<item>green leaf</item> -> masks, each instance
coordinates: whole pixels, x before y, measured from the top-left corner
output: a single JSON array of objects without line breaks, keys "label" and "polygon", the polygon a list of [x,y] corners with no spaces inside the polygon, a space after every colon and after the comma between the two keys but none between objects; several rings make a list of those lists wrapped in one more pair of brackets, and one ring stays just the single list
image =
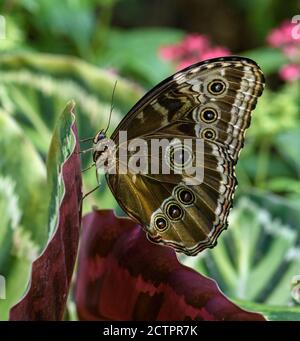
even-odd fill
[{"label": "green leaf", "polygon": [[300,144],[300,138],[299,140],[300,133],[300,129],[295,128],[295,129],[285,132],[284,132],[280,134],[275,137],[274,142],[279,151],[283,158],[289,161],[293,166],[297,168],[298,173],[300,174],[300,160],[299,156]]},{"label": "green leaf", "polygon": [[[114,99],[114,108],[109,133],[114,129],[128,109],[144,94],[142,88],[112,73],[73,57],[28,52],[26,53],[13,53],[5,55],[0,55],[1,81],[0,96],[0,105],[5,106],[22,126],[25,133],[31,140],[42,155],[46,156],[50,142],[49,131],[53,131],[55,122],[65,103],[71,98],[75,98],[77,103],[77,121],[81,137],[90,137],[95,135],[97,131],[106,126],[111,104],[112,89],[116,80],[118,81]],[[109,208],[118,206],[109,189],[103,190],[102,189],[85,199],[83,211],[87,212],[91,206],[97,203]],[[95,174],[92,170],[83,174],[86,186],[83,192],[88,192],[97,185]],[[82,155],[83,167],[87,167],[92,161],[90,153]],[[86,148],[89,144],[85,144],[82,149]]]},{"label": "green leaf", "polygon": [[0,145],[2,156],[0,163],[0,212],[1,216],[0,235],[0,274],[6,278],[6,300],[0,300],[0,319],[7,319],[9,309],[21,295],[25,290],[29,274],[31,262],[45,243],[47,238],[47,230],[46,226],[47,216],[47,205],[48,205],[45,167],[36,151],[19,126],[9,115],[2,111],[0,114]]},{"label": "green leaf", "polygon": [[232,299],[239,299],[265,303],[269,305],[277,305],[288,306],[291,302],[291,279],[300,273],[300,249],[297,243],[297,237],[300,220],[297,221],[298,226],[287,225],[288,221],[273,217],[267,210],[262,208],[248,198],[243,196],[235,206],[230,215],[229,224],[229,229],[220,236],[217,247],[212,250],[208,250],[198,256],[193,261],[184,256],[183,261],[188,265],[215,279],[223,291]]},{"label": "green leaf", "polygon": [[78,154],[79,148],[77,129],[75,124],[74,103],[70,101],[58,121],[52,138],[47,166],[51,199],[49,209],[49,237],[47,245],[40,256],[33,261],[30,280],[27,291],[20,301],[10,310],[10,320],[61,320],[63,316],[70,286],[78,248],[81,214],[82,187],[81,178],[80,159]]},{"label": "green leaf", "polygon": [[254,311],[259,312],[265,316],[269,321],[300,321],[300,307],[294,306],[296,307],[276,306],[266,306],[268,305],[254,303],[241,300],[234,300],[235,303],[249,311]]},{"label": "green leaf", "polygon": [[290,225],[298,234],[300,231],[300,216],[299,205],[293,200],[271,193],[263,191],[252,189],[248,194],[247,192],[248,197],[257,204],[261,208],[268,211],[269,213],[274,219],[279,220],[285,225]]},{"label": "green leaf", "polygon": [[253,114],[253,119],[251,127],[249,130],[249,136],[256,138],[258,144],[264,139],[268,138],[272,139],[274,135],[280,134],[294,129],[300,124],[299,115],[299,89],[298,84],[288,84],[282,87],[280,92],[275,92],[265,89],[263,95],[259,100],[256,108]]},{"label": "green leaf", "polygon": [[159,54],[159,48],[164,45],[176,42],[182,38],[183,32],[177,30],[163,29],[152,29],[138,29],[127,31],[117,31],[115,30],[110,33],[107,49],[100,59],[101,65],[116,68],[126,75],[135,76],[143,84],[148,87],[152,86],[171,74],[173,70],[169,64],[160,59]]},{"label": "green leaf", "polygon": [[287,177],[277,177],[273,179],[271,179],[265,183],[265,188],[268,190],[275,192],[279,192],[283,193],[287,192],[291,193],[294,192],[300,194],[300,185],[299,180],[295,180]]},{"label": "green leaf", "polygon": [[[10,69],[10,76],[1,80],[1,82],[11,82],[30,85],[37,87],[40,85],[39,90],[49,96],[53,94],[57,95],[66,96],[62,91],[63,88],[69,97],[72,90],[73,92],[73,97],[77,99],[78,105],[84,107],[84,103],[81,99],[88,95],[95,94],[103,101],[110,103],[113,87],[117,79],[118,83],[114,98],[116,107],[127,110],[142,96],[143,92],[142,88],[123,78],[106,70],[102,69],[77,58],[68,56],[28,52],[22,53],[13,53],[0,55],[0,60],[1,76],[5,75]],[[52,75],[55,86],[51,86],[51,79],[48,75]],[[79,101],[77,97],[81,94]],[[84,91],[85,87],[89,92]],[[59,89],[54,88],[59,85]],[[34,74],[35,78],[31,79]],[[16,72],[12,73],[13,69]]]},{"label": "green leaf", "polygon": [[1,150],[0,175],[8,177],[12,180],[18,200],[22,216],[20,222],[24,229],[31,233],[32,238],[37,244],[42,246],[46,240],[47,234],[46,229],[42,230],[41,226],[46,226],[47,216],[47,210],[48,204],[47,200],[46,171],[45,165],[37,152],[31,143],[15,120],[4,112],[0,112],[0,142]]},{"label": "green leaf", "polygon": [[49,209],[49,232],[51,237],[57,226],[59,217],[58,211],[63,197],[65,193],[65,187],[63,181],[61,169],[63,164],[73,152],[75,147],[75,138],[71,129],[69,128],[73,125],[75,118],[73,111],[75,106],[75,104],[72,100],[66,107],[62,115],[60,116],[55,128],[50,147],[47,160],[47,170],[48,184],[51,191]]},{"label": "green leaf", "polygon": [[18,228],[20,228],[21,212],[19,205],[19,199],[15,191],[15,185],[14,181],[10,177],[6,177],[0,176],[0,213],[1,217],[0,234],[0,273],[4,275],[4,272],[8,271],[7,267],[7,263],[9,259],[10,252],[13,244],[13,239],[14,231]]},{"label": "green leaf", "polygon": [[284,64],[288,62],[287,58],[286,58],[280,50],[266,47],[262,48],[261,48],[244,52],[241,54],[243,55],[254,60],[260,65],[262,69],[265,74],[276,73]]}]

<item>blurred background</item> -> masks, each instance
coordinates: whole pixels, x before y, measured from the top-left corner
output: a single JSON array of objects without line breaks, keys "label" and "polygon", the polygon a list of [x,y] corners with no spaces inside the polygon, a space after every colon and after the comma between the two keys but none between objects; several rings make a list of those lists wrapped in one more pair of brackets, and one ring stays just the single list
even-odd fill
[{"label": "blurred background", "polygon": [[[218,246],[195,257],[181,257],[184,263],[215,279],[226,295],[246,307],[254,309],[263,305],[277,312],[290,307],[299,308],[300,296],[300,213],[300,95],[300,16],[300,1],[259,0],[162,0],[64,0],[0,0],[0,7],[0,227],[0,274],[6,278],[6,300],[0,300],[0,319],[6,319],[9,308],[22,294],[26,286],[31,262],[42,250],[48,239],[48,205],[46,160],[51,136],[57,117],[71,98],[75,100],[80,138],[92,137],[107,124],[114,82],[118,81],[113,103],[114,109],[109,133],[142,95],[161,80],[183,67],[201,60],[224,55],[237,54],[252,58],[260,64],[266,76],[266,89],[253,114],[252,124],[246,136],[246,143],[237,166],[238,187],[230,217],[229,229],[219,239]],[[90,211],[93,205],[103,208],[114,208],[118,214],[123,214],[103,180],[98,191],[87,198],[84,204],[84,212]],[[94,169],[84,173],[84,192],[91,191],[97,184]],[[87,154],[82,157],[83,168],[91,163],[91,156]]]}]

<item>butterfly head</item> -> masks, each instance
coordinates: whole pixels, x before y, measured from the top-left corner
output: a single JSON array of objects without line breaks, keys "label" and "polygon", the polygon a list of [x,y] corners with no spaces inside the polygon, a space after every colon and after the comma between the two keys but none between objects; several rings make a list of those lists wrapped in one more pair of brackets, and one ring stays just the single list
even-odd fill
[{"label": "butterfly head", "polygon": [[99,131],[94,138],[93,143],[93,160],[95,163],[99,163],[101,159],[105,159],[107,153],[108,147],[108,140],[106,134],[106,133],[103,129]]},{"label": "butterfly head", "polygon": [[104,130],[102,128],[96,135],[93,141],[93,142],[95,145],[99,143],[97,142],[99,142],[105,139],[106,138],[106,134]]}]

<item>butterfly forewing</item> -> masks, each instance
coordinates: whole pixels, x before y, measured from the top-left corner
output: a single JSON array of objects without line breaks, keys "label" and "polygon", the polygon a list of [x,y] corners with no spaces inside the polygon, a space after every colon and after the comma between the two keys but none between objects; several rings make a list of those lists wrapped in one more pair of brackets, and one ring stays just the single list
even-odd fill
[{"label": "butterfly forewing", "polygon": [[[236,57],[225,57],[199,63],[179,72],[162,82],[143,97],[123,119],[113,134],[112,139],[119,145],[118,131],[123,130],[127,131],[128,139],[142,138],[149,144],[154,139],[191,139],[203,141],[202,151],[198,151],[193,145],[191,154],[195,157],[202,156],[198,167],[202,169],[202,180],[196,184],[186,183],[187,174],[152,174],[150,170],[153,159],[149,154],[144,156],[149,166],[148,172],[144,174],[107,174],[108,183],[120,205],[128,214],[142,224],[150,240],[174,247],[178,251],[193,255],[206,248],[214,245],[218,236],[227,226],[227,220],[236,184],[234,166],[244,142],[244,134],[250,123],[251,118],[250,114],[263,90],[265,78],[256,63],[246,58]],[[165,153],[160,153],[155,156],[160,159],[165,158]]]}]

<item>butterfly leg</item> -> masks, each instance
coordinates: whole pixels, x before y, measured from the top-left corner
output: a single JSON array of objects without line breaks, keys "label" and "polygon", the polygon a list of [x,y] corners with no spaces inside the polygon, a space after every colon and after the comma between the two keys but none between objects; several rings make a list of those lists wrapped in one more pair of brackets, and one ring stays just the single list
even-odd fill
[{"label": "butterfly leg", "polygon": [[82,200],[82,201],[89,195],[96,191],[99,187],[99,184],[98,186],[94,188],[90,191],[83,195]]},{"label": "butterfly leg", "polygon": [[98,185],[99,187],[101,185],[101,181],[100,181],[98,172],[97,171],[97,167],[96,169],[96,177]]},{"label": "butterfly leg", "polygon": [[92,164],[81,171],[83,173],[95,166],[95,163]]},{"label": "butterfly leg", "polygon": [[[81,202],[83,202],[83,201],[87,196],[91,194],[99,188],[101,184],[97,170],[96,168],[96,177],[98,185],[90,191],[83,195]],[[95,163],[93,164],[82,171],[83,173],[86,169],[87,170],[91,168],[96,165],[95,164]]]},{"label": "butterfly leg", "polygon": [[95,148],[87,148],[89,149],[82,150],[78,152],[75,153],[79,154],[84,154],[93,150]]}]

